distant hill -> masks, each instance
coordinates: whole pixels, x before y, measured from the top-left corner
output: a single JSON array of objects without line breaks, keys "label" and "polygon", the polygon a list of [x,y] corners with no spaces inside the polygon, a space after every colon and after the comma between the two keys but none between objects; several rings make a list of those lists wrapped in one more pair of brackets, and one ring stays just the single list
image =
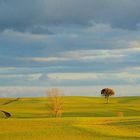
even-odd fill
[{"label": "distant hill", "polygon": [[[113,117],[117,116],[118,112],[124,113],[122,114],[125,116],[140,116],[140,97],[115,97],[110,99],[110,103],[109,104],[105,104],[105,101],[103,97],[82,97],[78,96],[80,97],[64,97],[64,108],[63,112],[62,117]],[[48,110],[46,105],[47,103],[47,98],[21,98],[16,101],[12,102],[8,101],[13,99],[2,99],[1,97],[0,101],[0,105],[1,103],[0,109],[3,110],[7,111],[11,113],[13,118],[42,118],[49,117],[48,114]],[[8,104],[4,104],[5,102],[7,103],[8,102]],[[2,115],[2,114],[0,115],[1,117]]]}]

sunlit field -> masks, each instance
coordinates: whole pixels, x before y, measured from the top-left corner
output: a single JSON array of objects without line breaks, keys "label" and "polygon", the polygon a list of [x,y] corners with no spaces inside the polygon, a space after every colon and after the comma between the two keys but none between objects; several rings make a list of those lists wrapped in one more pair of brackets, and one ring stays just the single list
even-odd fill
[{"label": "sunlit field", "polygon": [[0,114],[1,117],[0,122],[0,139],[5,140],[44,140],[48,139],[53,140],[72,140],[76,139],[87,140],[139,140],[140,138],[140,97],[133,97],[111,98],[111,99],[109,104],[105,104],[104,98],[86,97],[64,97],[64,102],[63,113],[61,118],[52,118],[48,115],[47,102],[47,98],[22,98],[17,101],[4,105],[2,104],[10,99],[0,99],[1,107],[0,105],[0,110],[4,110],[10,112],[12,115],[12,117],[8,119],[4,119],[2,114]]}]

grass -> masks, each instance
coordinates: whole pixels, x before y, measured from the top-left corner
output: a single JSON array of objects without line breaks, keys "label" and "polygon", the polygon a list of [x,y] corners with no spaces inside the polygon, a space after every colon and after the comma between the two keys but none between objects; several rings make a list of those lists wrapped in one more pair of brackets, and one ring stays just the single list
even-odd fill
[{"label": "grass", "polygon": [[[44,98],[24,98],[20,99],[16,102],[13,102],[9,104],[0,106],[0,109],[8,111],[12,113],[12,118],[8,119],[0,118],[0,139],[5,140],[47,140],[45,139],[52,140],[73,140],[77,139],[84,140],[139,140],[140,138],[140,97],[130,97],[116,98],[112,98],[110,104],[105,104],[103,98],[87,97],[65,97],[64,101],[64,110],[62,118],[49,118],[46,105],[48,99]],[[124,117],[118,117],[116,112],[123,112]],[[10,99],[0,99],[1,104]]]}]

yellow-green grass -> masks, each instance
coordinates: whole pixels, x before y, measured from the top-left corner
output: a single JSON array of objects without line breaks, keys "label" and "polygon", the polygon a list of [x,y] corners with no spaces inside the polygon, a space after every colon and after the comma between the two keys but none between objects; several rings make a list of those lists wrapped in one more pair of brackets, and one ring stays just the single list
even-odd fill
[{"label": "yellow-green grass", "polygon": [[98,118],[86,117],[68,117],[66,118],[62,118],[54,119],[56,118],[38,119],[16,119],[0,120],[0,139],[5,140],[48,140],[46,139],[53,140],[78,140],[76,139],[85,140],[139,140],[140,138],[140,117],[127,117],[123,118],[109,117]]},{"label": "yellow-green grass", "polygon": [[[129,97],[111,98],[109,104],[105,104],[105,102],[104,98],[90,97],[64,97],[64,104],[62,117],[116,117],[118,112],[123,112],[124,116],[140,116],[140,97]],[[47,99],[45,98],[22,98],[17,101],[6,105],[0,105],[0,110],[4,110],[9,112],[12,113],[12,117],[15,118],[44,118],[48,117]],[[2,104],[6,101],[11,99],[0,99],[0,104]]]},{"label": "yellow-green grass", "polygon": [[[140,97],[129,97],[111,98],[110,103],[106,105],[104,98],[86,97],[64,97],[64,108],[62,118],[50,118],[48,115],[47,102],[47,98],[22,98],[15,102],[5,105],[1,104],[11,99],[0,99],[0,110],[4,110],[10,112],[13,118],[7,119],[2,118],[3,114],[1,112],[0,127],[0,140],[60,140],[78,140],[76,139],[85,140],[140,140]],[[118,112],[122,112],[124,116],[121,117],[117,116]]]}]

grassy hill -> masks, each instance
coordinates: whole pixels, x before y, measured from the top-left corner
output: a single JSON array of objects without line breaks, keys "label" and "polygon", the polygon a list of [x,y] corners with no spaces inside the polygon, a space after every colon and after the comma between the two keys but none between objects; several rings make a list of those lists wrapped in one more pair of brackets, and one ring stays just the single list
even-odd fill
[{"label": "grassy hill", "polygon": [[[62,117],[114,117],[116,116],[118,112],[123,112],[124,116],[140,116],[140,97],[136,97],[112,98],[111,99],[109,104],[105,104],[105,102],[104,98],[94,97],[64,97],[64,108],[63,112]],[[0,107],[2,111],[2,109],[12,113],[12,117],[15,118],[44,118],[48,117],[47,99],[45,98],[22,98],[18,100],[5,105],[1,105],[12,99],[0,99],[1,106]]]},{"label": "grassy hill", "polygon": [[[140,97],[129,97],[111,98],[110,104],[105,104],[104,98],[88,97],[64,97],[64,109],[63,113],[62,118],[49,118],[48,114],[48,110],[46,105],[48,100],[45,98],[21,98],[18,100],[9,103],[9,100],[13,99],[0,99],[0,110],[4,110],[12,113],[12,118],[8,119],[2,119],[3,114],[1,114],[0,125],[0,139],[5,140],[47,140],[45,139],[54,140],[73,140],[77,139],[84,140],[139,140],[140,138]],[[123,112],[124,116],[122,117],[118,117],[117,114],[119,112]],[[5,104],[6,101],[9,104]]]}]

